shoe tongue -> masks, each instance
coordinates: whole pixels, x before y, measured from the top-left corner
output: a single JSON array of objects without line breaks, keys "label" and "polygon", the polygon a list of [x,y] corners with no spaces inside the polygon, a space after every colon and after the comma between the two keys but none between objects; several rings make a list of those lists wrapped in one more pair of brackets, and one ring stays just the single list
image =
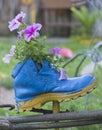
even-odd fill
[{"label": "shoe tongue", "polygon": [[42,67],[40,71],[40,73],[45,72],[49,72],[51,69],[50,63],[47,61],[43,61]]},{"label": "shoe tongue", "polygon": [[39,73],[41,74],[54,75],[59,76],[59,72],[55,69],[56,68],[47,61],[44,61],[41,69]]}]

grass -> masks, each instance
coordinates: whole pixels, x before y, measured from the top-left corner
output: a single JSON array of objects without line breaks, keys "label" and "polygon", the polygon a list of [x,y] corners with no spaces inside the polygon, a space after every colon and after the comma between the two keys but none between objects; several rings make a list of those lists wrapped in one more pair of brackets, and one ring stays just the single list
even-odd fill
[{"label": "grass", "polygon": [[[69,102],[62,102],[61,105],[61,109],[64,110],[69,109],[67,110],[76,111],[82,111],[86,109],[87,110],[94,110],[101,109],[102,105],[102,96],[101,91],[102,93],[102,88],[101,83],[102,85],[101,75],[102,71],[102,67],[98,65],[97,70],[96,68],[95,74],[97,78],[98,82],[98,87],[88,96],[88,100],[87,101],[87,96],[81,97],[75,100],[73,100]],[[2,57],[3,59],[4,55],[8,53],[11,46],[11,45],[15,43],[15,40],[13,40],[10,38],[5,38],[0,40],[0,74],[0,85],[5,87],[8,88],[13,88],[13,78],[12,80],[11,75],[13,68],[17,63],[18,62],[13,59],[11,60],[10,64],[4,64],[2,61]],[[88,48],[88,44],[80,44],[78,40],[73,38],[73,39],[69,41],[66,43],[60,43],[48,44],[49,48],[49,49],[55,46],[63,47],[67,47],[69,48],[76,54],[82,50],[84,50]],[[71,63],[66,67],[69,77],[73,77],[75,71],[78,64],[82,57],[80,57]],[[6,109],[0,109],[0,114],[1,116],[6,115],[12,116],[13,115],[18,115],[17,113],[14,109],[14,111],[10,111]],[[72,128],[72,130],[88,130],[95,129],[95,130],[99,128],[100,127],[99,125],[95,125],[95,126],[86,127],[82,127]],[[80,70],[91,61],[88,58],[87,61],[85,61],[80,69]],[[19,115],[32,115],[35,113],[27,112],[25,113],[20,113]],[[51,107],[51,103],[49,103],[45,105],[44,108],[46,108],[50,109]]]}]

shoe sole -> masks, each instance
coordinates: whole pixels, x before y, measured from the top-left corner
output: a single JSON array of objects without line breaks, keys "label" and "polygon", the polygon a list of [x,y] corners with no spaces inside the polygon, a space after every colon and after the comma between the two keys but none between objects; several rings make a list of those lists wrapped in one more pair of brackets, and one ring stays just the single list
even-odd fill
[{"label": "shoe sole", "polygon": [[29,111],[33,109],[33,108],[37,109],[35,108],[39,108],[43,105],[48,102],[55,101],[61,102],[64,101],[68,101],[78,99],[76,98],[81,97],[89,93],[96,88],[97,84],[97,81],[94,81],[91,85],[79,92],[72,94],[67,94],[61,93],[63,94],[55,93],[49,93],[41,94],[37,96],[33,99],[26,102],[21,102],[19,103],[20,109],[21,112],[27,110],[25,111]]}]

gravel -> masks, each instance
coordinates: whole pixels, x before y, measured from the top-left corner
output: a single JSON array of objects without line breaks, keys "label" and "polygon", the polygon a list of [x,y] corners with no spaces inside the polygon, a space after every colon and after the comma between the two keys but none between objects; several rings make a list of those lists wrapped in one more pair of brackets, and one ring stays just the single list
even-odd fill
[{"label": "gravel", "polygon": [[15,104],[14,95],[14,90],[13,89],[11,90],[10,88],[10,90],[3,88],[5,87],[0,87],[0,104]]}]

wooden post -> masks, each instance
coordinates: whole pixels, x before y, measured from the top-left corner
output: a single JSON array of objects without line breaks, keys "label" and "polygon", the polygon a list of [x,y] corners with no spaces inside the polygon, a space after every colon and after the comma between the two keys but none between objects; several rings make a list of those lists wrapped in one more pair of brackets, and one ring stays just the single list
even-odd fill
[{"label": "wooden post", "polygon": [[[56,113],[54,114],[59,113],[60,109],[60,103],[57,101],[53,101],[53,113]],[[59,128],[55,128],[55,130],[59,130]],[[57,120],[57,122],[58,122],[58,121]]]},{"label": "wooden post", "polygon": [[34,1],[31,8],[31,21],[32,25],[34,23],[36,23],[36,1],[34,0]]}]

